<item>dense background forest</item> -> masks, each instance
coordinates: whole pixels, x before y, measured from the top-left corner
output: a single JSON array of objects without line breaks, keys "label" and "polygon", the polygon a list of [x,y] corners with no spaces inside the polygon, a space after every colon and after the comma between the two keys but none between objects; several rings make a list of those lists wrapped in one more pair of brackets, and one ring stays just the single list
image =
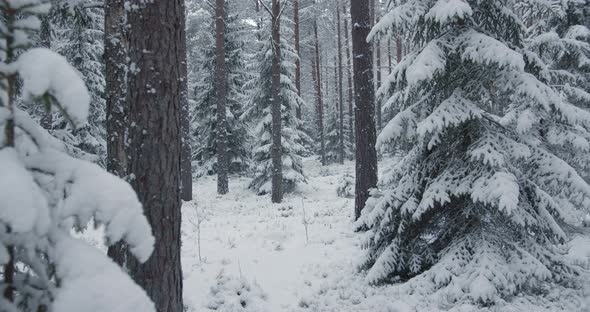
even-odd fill
[{"label": "dense background forest", "polygon": [[0,0],[0,248],[2,311],[257,311],[590,311],[590,2],[586,0],[62,0]]}]

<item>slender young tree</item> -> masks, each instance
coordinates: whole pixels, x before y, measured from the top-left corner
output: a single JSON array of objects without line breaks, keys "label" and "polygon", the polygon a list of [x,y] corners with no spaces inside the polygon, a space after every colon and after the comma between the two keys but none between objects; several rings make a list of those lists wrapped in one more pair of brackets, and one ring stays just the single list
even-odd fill
[{"label": "slender young tree", "polygon": [[[107,170],[119,177],[127,177],[127,155],[125,149],[125,139],[127,128],[127,105],[126,101],[127,61],[127,40],[125,31],[126,19],[126,14],[123,0],[106,0],[104,7],[104,48],[106,104],[107,151]],[[118,243],[108,248],[108,254],[117,264],[124,266],[126,253],[123,243]]]},{"label": "slender young tree", "polygon": [[217,141],[217,190],[218,194],[226,194],[229,190],[228,180],[229,162],[227,154],[227,132],[226,109],[226,64],[225,41],[225,15],[224,10],[225,4],[225,0],[216,0],[215,14],[216,36],[216,61],[215,72],[217,108],[216,143]]},{"label": "slender young tree", "polygon": [[[295,63],[295,83],[297,91],[299,97],[301,97],[301,60],[300,37],[299,9],[299,0],[293,0],[294,20],[293,19],[294,31],[295,49],[297,56]],[[302,118],[302,107],[297,107],[296,114],[297,118],[301,120]]]},{"label": "slender young tree", "polygon": [[281,0],[272,0],[271,26],[272,30],[272,88],[272,131],[273,143],[271,148],[273,169],[272,178],[272,203],[281,203],[283,196],[283,182],[282,163],[281,124],[281,103],[280,99],[281,91],[281,52],[280,29]]},{"label": "slender young tree", "polygon": [[339,128],[339,163],[343,164],[345,156],[344,131],[344,120],[343,79],[343,64],[342,45],[341,22],[340,6],[336,4],[337,23],[338,57],[338,61],[337,65],[338,69],[338,94]]},{"label": "slender young tree", "polygon": [[325,137],[324,139],[324,106],[322,94],[322,82],[320,54],[320,49],[318,33],[317,21],[314,21],[314,34],[315,42],[314,40],[315,50],[315,58],[312,66],[315,74],[313,75],[315,84],[316,97],[316,101],[317,105],[316,107],[318,124],[318,130],[320,138],[320,158],[322,164],[326,164]]},{"label": "slender young tree", "polygon": [[366,201],[369,197],[369,190],[377,185],[377,155],[375,147],[376,140],[375,115],[372,55],[371,44],[366,40],[371,28],[371,23],[369,11],[369,2],[362,0],[351,0],[352,47],[354,72],[355,106],[356,167],[355,198],[355,218],[359,218]]},{"label": "slender young tree", "polygon": [[[181,103],[180,107],[181,111],[180,115],[181,121],[181,199],[185,201],[189,201],[193,199],[192,181],[192,167],[191,162],[192,158],[191,137],[191,129],[190,125],[191,117],[189,106],[188,77],[187,48],[186,40],[180,40],[179,45],[179,52],[181,60],[180,67],[181,65],[180,71]],[[186,30],[184,26],[186,24],[186,3],[182,1],[181,15],[179,24],[183,26],[180,30],[181,34],[180,33],[181,38],[186,38]]]},{"label": "slender young tree", "polygon": [[[375,90],[378,90],[381,84],[381,80],[382,76],[381,69],[382,64],[381,55],[381,39],[378,37],[373,40],[374,53],[375,57]],[[375,104],[377,132],[382,129],[382,108],[381,101],[376,101]],[[373,6],[372,10],[373,18],[372,20],[374,25],[380,14],[380,0],[373,0]]]},{"label": "slender young tree", "polygon": [[354,112],[354,86],[352,80],[352,68],[351,55],[350,34],[348,24],[348,19],[346,1],[343,1],[342,3],[344,19],[344,27],[345,39],[346,53],[347,63],[346,67],[347,69],[348,103],[349,141],[353,148],[355,143],[355,134],[354,121],[355,117]]},{"label": "slender young tree", "polygon": [[144,265],[128,259],[128,268],[133,277],[146,291],[155,304],[158,312],[183,312],[182,287],[183,283],[180,259],[180,238],[181,212],[180,183],[181,130],[180,111],[182,88],[181,84],[182,50],[184,37],[182,11],[184,7],[184,0],[150,1],[135,0],[128,11],[129,33],[129,53],[128,94],[129,106],[128,117],[130,126],[129,131],[128,167],[132,178],[131,183],[144,207],[145,213],[152,227],[156,242],[153,255]]}]

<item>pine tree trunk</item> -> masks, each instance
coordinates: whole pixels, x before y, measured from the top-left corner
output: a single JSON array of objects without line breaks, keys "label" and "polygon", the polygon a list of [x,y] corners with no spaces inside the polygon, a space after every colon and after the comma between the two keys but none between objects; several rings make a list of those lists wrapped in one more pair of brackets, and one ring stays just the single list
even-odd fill
[{"label": "pine tree trunk", "polygon": [[[125,149],[125,139],[127,132],[127,108],[126,96],[127,40],[125,32],[126,14],[123,0],[106,0],[104,7],[104,49],[105,71],[106,111],[107,145],[107,170],[120,177],[126,177],[128,173],[127,168],[127,157]],[[120,242],[108,248],[108,256],[121,266],[125,266],[126,260],[126,249],[124,243]]]},{"label": "pine tree trunk", "polygon": [[[299,0],[293,0],[294,14],[294,29],[295,45],[295,49],[297,54],[297,58],[295,63],[296,67],[295,72],[295,82],[297,90],[299,96],[301,96],[301,61],[300,40],[300,36],[299,13]],[[297,106],[296,111],[296,117],[301,120],[302,118],[302,108],[299,106]]]},{"label": "pine tree trunk", "polygon": [[353,90],[354,88],[352,80],[352,72],[351,55],[349,35],[348,18],[347,13],[346,0],[343,3],[345,41],[347,61],[347,70],[348,92],[349,120],[350,137],[349,139],[354,150],[355,142],[355,134],[354,121],[355,117],[354,112],[354,97]]},{"label": "pine tree trunk", "polygon": [[[49,15],[42,18],[42,22],[40,32],[40,37],[41,45],[46,48],[51,49],[51,24]],[[53,121],[52,115],[51,111],[46,111],[41,120],[41,125],[44,129],[51,130]]]},{"label": "pine tree trunk", "polygon": [[391,39],[388,39],[388,44],[387,49],[388,49],[387,53],[388,59],[388,69],[389,67],[388,73],[391,74],[393,70],[392,57],[392,50]]},{"label": "pine tree trunk", "polygon": [[227,155],[227,134],[226,111],[226,73],[225,54],[224,5],[225,0],[216,0],[215,18],[216,30],[216,65],[215,70],[217,107],[216,126],[217,156],[217,190],[218,194],[225,194],[229,191],[228,182],[228,171],[229,161]]},{"label": "pine tree trunk", "polygon": [[396,60],[398,64],[401,62],[403,50],[402,49],[402,43],[401,36],[398,34],[396,37]]},{"label": "pine tree trunk", "polygon": [[[190,132],[190,112],[189,105],[187,52],[186,40],[180,40],[179,47],[180,45],[181,70],[180,75],[181,93],[181,125],[181,199],[185,201],[189,201],[193,199],[192,182],[192,170],[191,159],[192,157]],[[181,28],[181,38],[186,38],[186,31],[184,27],[186,23],[185,3],[184,0],[180,3],[182,3],[180,22]]]},{"label": "pine tree trunk", "polygon": [[[376,51],[375,53],[376,57],[376,83],[375,86],[377,91],[381,84],[381,43],[380,39],[377,35],[375,38],[374,47]],[[382,120],[381,101],[376,101],[376,115],[377,128],[378,130],[382,129]],[[375,6],[374,10],[373,23],[374,26],[379,15],[377,11],[380,7]],[[375,0],[374,4],[378,4],[380,0]]]},{"label": "pine tree trunk", "polygon": [[[16,89],[17,75],[8,75],[5,79],[7,83],[5,87],[7,101],[8,117],[5,124],[5,145],[1,148],[9,147],[14,149],[16,135],[14,118],[15,114],[15,99],[17,95]],[[11,245],[6,245],[3,264],[3,269],[2,276],[4,283],[3,296],[6,301],[10,302],[14,302],[15,296],[14,286],[16,269],[16,262],[14,258],[15,252],[15,247]],[[4,55],[6,64],[11,64],[15,62],[16,56],[14,52],[15,38],[12,36],[6,36]],[[6,10],[2,15],[9,21],[11,21],[10,26],[14,28],[14,23],[17,13],[13,10]],[[7,225],[5,229],[6,234],[10,235],[12,228]]]},{"label": "pine tree trunk", "polygon": [[260,5],[259,0],[255,0],[255,7],[257,15],[256,26],[257,24],[257,38],[260,43],[261,39],[261,36],[260,31],[262,27],[262,19],[263,18],[259,17],[260,9]]},{"label": "pine tree trunk", "polygon": [[374,120],[375,109],[374,99],[373,73],[371,44],[367,43],[366,39],[371,28],[369,9],[369,2],[365,0],[351,0],[353,55],[355,99],[356,139],[356,163],[355,216],[357,220],[369,196],[369,189],[374,188],[377,182],[377,157],[375,148],[376,138],[376,132]]},{"label": "pine tree trunk", "polygon": [[341,22],[340,8],[338,4],[336,7],[337,13],[338,53],[338,85],[339,107],[339,163],[343,164],[345,155],[344,146],[344,131],[343,92],[343,80],[342,76],[343,74],[342,45]]},{"label": "pine tree trunk", "polygon": [[325,150],[324,126],[323,124],[323,109],[322,88],[322,84],[320,62],[320,52],[318,35],[317,22],[314,22],[315,48],[315,59],[312,66],[315,74],[316,97],[317,103],[318,126],[320,135],[320,150],[321,164],[326,165]]},{"label": "pine tree trunk", "polygon": [[129,171],[133,178],[131,183],[137,193],[156,240],[154,251],[150,258],[144,264],[139,264],[131,257],[127,260],[130,273],[137,283],[144,288],[154,303],[158,312],[183,312],[182,288],[183,284],[180,253],[181,249],[181,208],[180,185],[181,133],[181,100],[182,88],[181,84],[183,35],[182,14],[184,7],[183,0],[172,0],[148,2],[141,0],[133,0],[132,5],[138,7],[128,11],[129,27],[129,56],[130,62],[128,78],[129,122],[129,166]]},{"label": "pine tree trunk", "polygon": [[281,115],[281,81],[280,77],[281,59],[280,34],[280,12],[281,0],[272,0],[272,51],[273,55],[272,60],[272,132],[272,164],[273,168],[272,181],[272,203],[279,203],[282,201],[283,193],[282,178],[283,180],[282,170]]}]

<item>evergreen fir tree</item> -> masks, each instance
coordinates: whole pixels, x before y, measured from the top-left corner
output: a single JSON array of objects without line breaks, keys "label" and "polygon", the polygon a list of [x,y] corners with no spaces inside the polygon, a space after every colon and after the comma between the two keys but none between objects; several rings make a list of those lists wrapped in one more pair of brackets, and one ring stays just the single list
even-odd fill
[{"label": "evergreen fir tree", "polygon": [[[518,7],[524,12],[525,23],[530,24],[527,43],[529,49],[533,51],[543,60],[533,68],[545,81],[556,88],[565,101],[585,110],[590,109],[590,30],[585,26],[586,20],[590,19],[586,14],[590,13],[590,9],[584,9],[589,3],[572,0],[556,2],[521,2]],[[583,129],[570,128],[565,130],[560,126],[551,125],[547,127],[547,139],[552,150],[566,160],[580,172],[586,181],[590,181],[590,158],[586,156],[590,150],[590,138]]]},{"label": "evergreen fir tree", "polygon": [[[227,83],[226,113],[227,127],[227,151],[230,163],[229,172],[234,173],[242,172],[249,167],[249,157],[248,146],[249,138],[244,122],[239,119],[244,110],[243,104],[246,98],[243,92],[243,86],[246,80],[244,58],[243,54],[244,44],[242,37],[246,30],[240,23],[239,15],[232,13],[233,3],[226,1],[225,36]],[[193,122],[195,148],[192,157],[197,164],[197,175],[209,174],[216,174],[217,160],[216,129],[217,119],[215,76],[215,43],[213,38],[215,29],[215,25],[211,22],[208,34],[211,44],[206,46],[201,50],[204,58],[200,60],[202,74],[195,87],[195,98],[193,104]],[[214,14],[210,14],[212,20]]]},{"label": "evergreen fir tree", "polygon": [[[325,112],[326,122],[325,128],[326,134],[325,133],[326,147],[325,145],[326,153],[326,163],[336,163],[339,159],[340,147],[339,120],[339,115],[338,111],[334,105],[329,105]],[[345,140],[344,143],[345,159],[350,159],[352,156],[352,145],[349,140]],[[344,131],[345,135],[349,132],[349,127],[346,122],[344,125]]]},{"label": "evergreen fir tree", "polygon": [[411,33],[417,49],[404,57],[384,83],[391,101],[401,109],[382,131],[377,144],[382,147],[407,139],[412,145],[411,151],[384,177],[379,191],[374,191],[356,224],[357,229],[366,231],[366,255],[367,280],[372,283],[410,280],[403,287],[406,291],[433,294],[443,303],[468,302],[483,304],[497,304],[521,294],[540,295],[547,291],[564,288],[577,289],[579,276],[585,271],[567,261],[560,246],[569,240],[570,231],[581,224],[583,211],[590,209],[590,187],[570,165],[551,149],[548,128],[560,128],[559,139],[566,141],[568,137],[580,133],[587,137],[590,126],[590,113],[573,105],[537,70],[547,66],[535,51],[526,48],[524,24],[514,9],[517,0],[409,0],[394,2],[389,11],[374,28],[370,36],[390,30]]},{"label": "evergreen fir tree", "polygon": [[[253,90],[249,96],[250,100],[247,109],[243,115],[244,119],[256,121],[255,134],[257,140],[253,158],[253,164],[255,176],[249,187],[261,195],[271,192],[272,165],[271,156],[272,134],[271,102],[271,60],[272,56],[271,47],[270,24],[266,24],[260,31],[260,48],[256,54],[257,64],[259,74],[255,75],[246,85],[247,89]],[[296,117],[296,107],[304,105],[303,100],[298,96],[293,77],[295,67],[294,61],[297,56],[296,52],[286,37],[292,33],[287,25],[291,25],[286,20],[285,16],[282,16],[281,29],[281,80],[282,152],[283,174],[283,189],[285,193],[293,190],[297,184],[306,181],[303,171],[302,162],[302,156],[306,151],[302,142],[310,139],[302,130],[302,121]]]},{"label": "evergreen fir tree", "polygon": [[339,117],[337,109],[334,105],[328,105],[327,109],[325,109],[325,121],[326,119],[325,128],[325,159],[327,164],[332,163],[338,162],[339,156]]},{"label": "evergreen fir tree", "polygon": [[[106,104],[104,92],[105,84],[103,54],[103,34],[104,20],[102,9],[85,7],[91,2],[86,0],[71,4],[67,2],[63,3],[58,3],[59,7],[53,11],[53,36],[52,49],[65,56],[68,61],[78,70],[87,86],[91,96],[90,112],[87,124],[78,129],[73,129],[66,120],[58,115],[54,119],[52,134],[70,146],[73,153],[76,157],[98,162],[104,165],[106,158]],[[85,153],[76,152],[79,149]]]},{"label": "evergreen fir tree", "polygon": [[[333,79],[336,83],[334,90],[331,97],[331,101],[333,104],[328,105],[325,111],[325,120],[327,121],[325,124],[325,138],[326,142],[325,149],[327,163],[335,163],[339,161],[340,153],[340,136],[338,102],[338,88],[337,79]],[[350,159],[352,156],[352,145],[349,140],[345,139],[344,142],[344,155],[345,159]],[[349,135],[349,123],[343,123],[343,130],[345,138]],[[335,76],[338,74],[335,71]]]}]

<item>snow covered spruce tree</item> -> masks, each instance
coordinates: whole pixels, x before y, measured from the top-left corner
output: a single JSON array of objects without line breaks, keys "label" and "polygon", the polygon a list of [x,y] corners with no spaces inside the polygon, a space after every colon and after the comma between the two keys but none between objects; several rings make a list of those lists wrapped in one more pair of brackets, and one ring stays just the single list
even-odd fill
[{"label": "snow covered spruce tree", "polygon": [[[253,166],[256,175],[249,187],[261,195],[271,193],[272,165],[271,153],[272,141],[272,100],[271,79],[272,69],[271,24],[267,23],[260,31],[260,38],[263,38],[256,56],[259,75],[258,73],[253,80],[247,82],[246,87],[253,90],[247,108],[242,117],[246,120],[256,121],[255,135],[257,140],[253,158]],[[306,152],[303,143],[306,139],[312,141],[302,130],[302,121],[296,117],[296,108],[304,104],[302,98],[298,95],[296,87],[293,81],[294,65],[297,54],[290,42],[285,38],[293,32],[289,27],[290,23],[281,22],[281,61],[280,66],[281,78],[281,111],[282,129],[281,129],[283,192],[291,192],[298,183],[306,181],[302,166],[302,155]],[[286,20],[284,14],[281,19]]]},{"label": "snow covered spruce tree", "polygon": [[[37,0],[0,1],[1,16],[0,21],[0,132],[0,251],[0,262],[3,267],[0,282],[3,294],[0,300],[0,311],[82,311],[92,307],[93,311],[139,310],[156,312],[154,306],[143,290],[103,253],[71,235],[72,227],[83,228],[92,220],[98,225],[104,225],[105,241],[110,244],[124,239],[130,247],[130,251],[141,261],[147,260],[152,252],[154,243],[149,224],[142,212],[142,207],[130,185],[91,163],[73,158],[66,154],[62,143],[52,137],[15,104],[18,96],[21,102],[55,107],[75,126],[80,127],[86,123],[91,99],[83,81],[62,56],[44,48],[29,49],[33,41],[28,36],[38,30],[41,23],[39,17],[50,9],[49,2]],[[17,79],[22,82],[22,88],[16,89]]]},{"label": "snow covered spruce tree", "polygon": [[[226,151],[229,163],[229,173],[240,173],[248,168],[250,155],[247,145],[249,141],[248,133],[243,122],[240,117],[244,110],[245,96],[243,92],[243,86],[245,82],[245,66],[243,58],[244,43],[242,39],[244,35],[245,29],[240,23],[239,15],[232,12],[232,2],[226,1],[225,10],[225,46],[226,60],[225,65],[227,85],[226,90],[226,110],[227,142]],[[217,141],[216,137],[217,113],[217,93],[215,85],[216,49],[214,37],[215,32],[214,10],[212,8],[210,30],[207,34],[210,38],[211,45],[204,46],[201,50],[204,57],[198,61],[202,64],[200,70],[202,74],[195,86],[195,97],[193,109],[193,126],[196,147],[192,158],[198,163],[197,175],[207,174],[211,175],[217,173]]]},{"label": "snow covered spruce tree", "polygon": [[325,129],[325,160],[326,164],[338,162],[339,158],[340,148],[339,121],[339,117],[337,109],[333,105],[329,105],[325,111],[326,122]]},{"label": "snow covered spruce tree", "polygon": [[[590,4],[585,1],[575,1],[552,2],[536,1],[519,3],[518,7],[524,14],[525,24],[529,24],[527,46],[541,58],[542,62],[535,69],[542,78],[557,89],[564,100],[583,109],[590,109],[590,30],[585,26],[586,20],[590,20],[590,9],[586,12],[584,7]],[[590,147],[588,142],[590,138],[584,130],[568,129],[573,133],[565,134],[560,127],[549,127],[547,135],[548,142],[555,153],[568,161],[588,182],[590,178],[590,158],[588,154]]]},{"label": "snow covered spruce tree", "polygon": [[54,39],[52,43],[52,49],[64,56],[80,73],[90,92],[91,100],[88,123],[75,130],[71,126],[66,119],[58,117],[54,118],[52,134],[72,147],[78,148],[89,155],[83,157],[78,153],[72,153],[79,158],[84,158],[106,165],[106,128],[105,124],[106,114],[105,109],[106,105],[104,89],[105,85],[103,53],[103,15],[102,9],[89,7],[90,0],[82,0],[84,1],[56,3],[58,7],[52,11],[53,29]]},{"label": "snow covered spruce tree", "polygon": [[584,142],[590,126],[590,113],[571,104],[539,70],[546,67],[539,54],[525,48],[523,23],[513,9],[516,0],[408,0],[394,2],[389,11],[376,25],[369,37],[392,30],[412,34],[417,49],[403,58],[381,88],[380,93],[387,92],[401,110],[385,127],[376,144],[382,147],[406,140],[412,143],[411,151],[384,177],[379,191],[374,191],[356,224],[357,229],[366,231],[366,258],[367,280],[372,283],[410,280],[403,286],[408,292],[432,294],[441,301],[451,303],[463,302],[485,304],[499,304],[506,300],[519,300],[516,294],[539,295],[562,288],[577,289],[577,276],[585,272],[565,259],[561,243],[566,242],[571,229],[581,224],[581,215],[590,208],[590,187],[569,164],[548,148],[552,130],[564,144],[571,135]]},{"label": "snow covered spruce tree", "polygon": [[[333,79],[336,83],[331,101],[333,104],[327,106],[325,111],[326,121],[325,130],[326,132],[325,137],[326,139],[325,152],[326,163],[335,163],[340,161],[341,146],[340,121],[340,108],[338,96],[339,94],[339,90],[338,79]],[[343,145],[344,159],[350,159],[352,156],[352,143],[348,140],[342,140]],[[348,123],[343,122],[342,125],[343,134],[345,137],[349,130]],[[335,77],[338,77],[338,72],[335,72]],[[336,70],[339,67],[335,66]]]}]

